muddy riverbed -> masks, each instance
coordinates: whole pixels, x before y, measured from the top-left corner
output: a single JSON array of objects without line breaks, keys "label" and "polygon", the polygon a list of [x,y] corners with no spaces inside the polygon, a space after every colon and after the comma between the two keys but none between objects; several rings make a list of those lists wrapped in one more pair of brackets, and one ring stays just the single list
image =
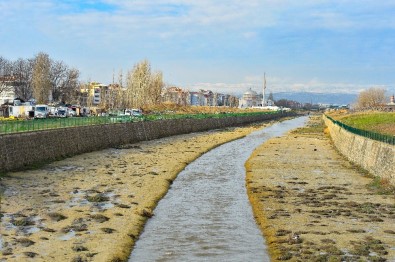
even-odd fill
[{"label": "muddy riverbed", "polygon": [[[147,219],[153,215],[153,209],[166,192],[179,172],[189,163],[215,146],[246,135],[260,127],[256,127],[229,129],[223,131],[186,135],[135,144],[123,149],[110,149],[77,156],[50,164],[36,170],[10,173],[0,179],[0,191],[4,191],[1,201],[0,248],[0,261],[117,261],[126,260]],[[307,128],[282,137],[271,139],[256,150],[246,165],[247,173],[247,189],[257,223],[264,234],[272,261],[379,261],[395,261],[395,197],[390,195],[380,195],[366,187],[373,179],[363,176],[363,172],[351,165],[334,150],[330,141],[319,128]]]},{"label": "muddy riverbed", "polygon": [[247,163],[247,184],[249,197],[254,209],[256,219],[264,234],[269,248],[272,261],[395,261],[395,195],[382,195],[367,186],[372,183],[372,178],[367,177],[364,171],[352,165],[335,151],[329,137],[324,134],[320,117],[313,117],[308,127],[297,130],[285,136],[272,139],[263,144],[256,150]]},{"label": "muddy riverbed", "polygon": [[242,137],[258,128],[262,128],[265,124],[241,128],[230,128],[226,130],[184,135],[135,144],[123,148],[111,149],[80,155],[50,164],[36,170],[10,173],[0,179],[0,183],[3,194],[1,198],[0,250],[0,261],[25,261],[31,259],[35,261],[118,261],[126,259],[146,220],[153,215],[153,209],[166,192],[177,175],[186,165],[207,151],[223,143]]}]

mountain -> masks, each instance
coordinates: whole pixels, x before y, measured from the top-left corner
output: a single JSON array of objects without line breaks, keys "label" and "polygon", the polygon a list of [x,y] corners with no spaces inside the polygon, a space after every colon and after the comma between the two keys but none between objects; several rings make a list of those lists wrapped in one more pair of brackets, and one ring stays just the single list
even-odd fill
[{"label": "mountain", "polygon": [[332,93],[320,93],[298,92],[279,92],[277,93],[273,93],[274,100],[286,99],[296,101],[301,103],[324,104],[334,104],[345,105],[354,103],[356,101],[358,94]]}]

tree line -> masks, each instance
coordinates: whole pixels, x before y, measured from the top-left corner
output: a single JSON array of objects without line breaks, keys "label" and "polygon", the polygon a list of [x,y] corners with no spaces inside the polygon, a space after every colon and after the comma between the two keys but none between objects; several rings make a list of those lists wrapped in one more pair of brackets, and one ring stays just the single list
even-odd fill
[{"label": "tree line", "polygon": [[49,100],[64,102],[71,100],[75,90],[79,87],[79,79],[80,71],[74,68],[71,68],[62,61],[57,61],[50,58],[48,54],[41,52],[32,58],[25,59],[20,58],[15,61],[8,60],[0,55],[0,93],[10,86],[14,87],[15,96],[26,101],[35,98],[37,103],[48,103]]},{"label": "tree line", "polygon": [[[80,72],[78,69],[70,67],[62,61],[57,61],[50,58],[48,54],[41,52],[32,58],[22,59],[22,58],[12,61],[0,56],[0,94],[5,91],[11,86],[14,88],[15,96],[26,101],[34,98],[37,103],[59,102],[64,104],[69,103],[81,103],[83,95],[87,98],[88,106],[91,98],[89,90],[94,87],[89,83],[84,83],[79,80]],[[141,107],[147,105],[156,104],[160,102],[161,91],[164,86],[162,71],[152,71],[149,60],[144,60],[134,65],[133,69],[129,70],[125,77],[120,70],[117,82],[112,84],[105,90],[101,90],[102,94],[100,107],[107,109]],[[85,89],[89,91],[86,94],[80,91]]]}]

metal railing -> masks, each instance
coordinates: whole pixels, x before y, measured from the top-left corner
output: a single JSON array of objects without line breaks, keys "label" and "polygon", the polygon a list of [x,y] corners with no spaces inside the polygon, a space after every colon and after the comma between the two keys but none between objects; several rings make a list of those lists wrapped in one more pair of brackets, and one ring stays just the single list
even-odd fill
[{"label": "metal railing", "polygon": [[140,117],[128,116],[100,116],[82,117],[60,118],[35,119],[27,120],[16,120],[0,121],[0,135],[5,134],[25,132],[61,128],[65,128],[81,126],[100,125],[120,123],[144,121],[153,121],[167,119],[183,119],[192,118],[196,119],[213,118],[219,118],[237,116],[250,116],[266,114],[275,114],[280,112],[273,111],[275,112],[260,112],[238,113],[203,114],[159,114],[145,115]]},{"label": "metal railing", "polygon": [[393,145],[395,145],[395,136],[387,135],[374,132],[365,130],[363,130],[349,126],[339,121],[335,120],[329,116],[325,115],[331,122],[352,133],[361,136],[374,140],[386,143]]}]

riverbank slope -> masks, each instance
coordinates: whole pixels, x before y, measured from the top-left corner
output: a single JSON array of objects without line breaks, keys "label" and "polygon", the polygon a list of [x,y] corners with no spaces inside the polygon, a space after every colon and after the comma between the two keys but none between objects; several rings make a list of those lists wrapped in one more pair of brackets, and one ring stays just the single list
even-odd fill
[{"label": "riverbank slope", "polygon": [[249,197],[253,207],[255,217],[266,239],[272,260],[280,261],[395,261],[395,195],[382,195],[368,188],[373,179],[366,177],[364,171],[352,165],[335,150],[328,135],[324,134],[321,116],[313,116],[307,127],[296,130],[283,137],[271,139],[256,149],[246,164],[247,172],[246,180]]}]

